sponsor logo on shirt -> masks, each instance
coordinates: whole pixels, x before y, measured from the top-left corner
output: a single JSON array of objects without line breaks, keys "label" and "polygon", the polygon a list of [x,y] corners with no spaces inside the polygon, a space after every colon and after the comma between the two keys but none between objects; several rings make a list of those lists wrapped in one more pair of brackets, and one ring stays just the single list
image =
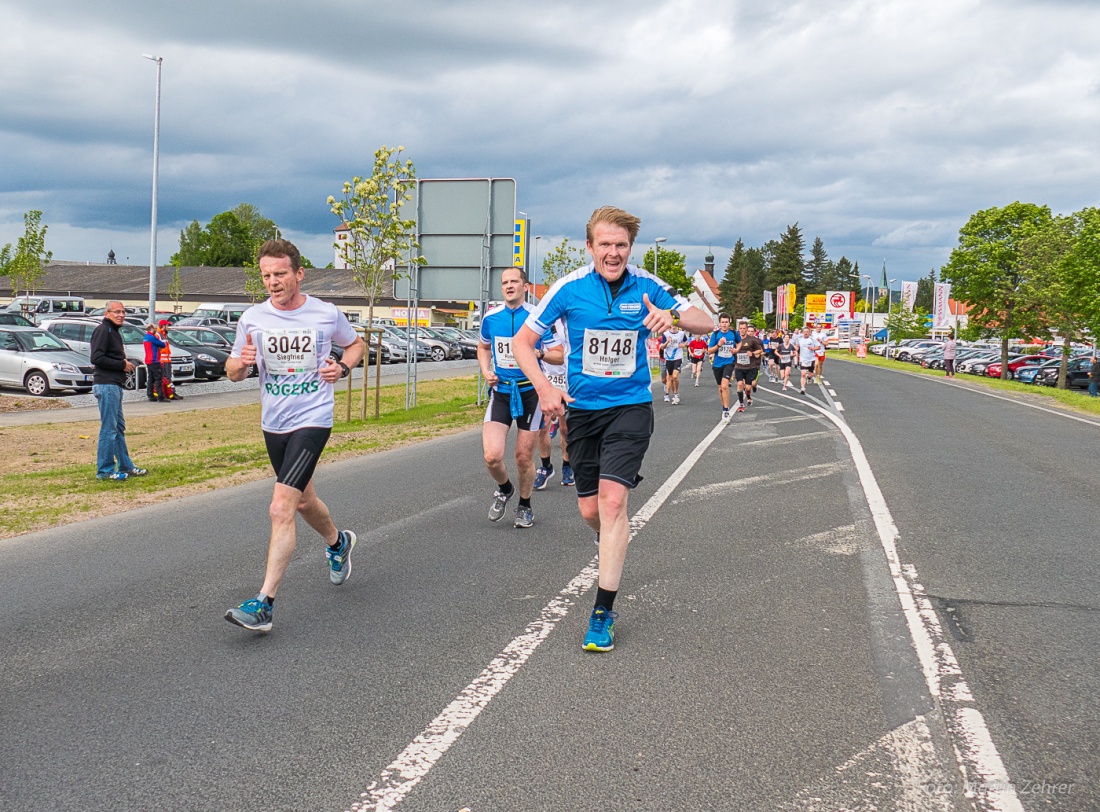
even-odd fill
[{"label": "sponsor logo on shirt", "polygon": [[640,302],[622,302],[619,306],[620,312],[625,314],[632,313],[640,313],[642,306]]}]

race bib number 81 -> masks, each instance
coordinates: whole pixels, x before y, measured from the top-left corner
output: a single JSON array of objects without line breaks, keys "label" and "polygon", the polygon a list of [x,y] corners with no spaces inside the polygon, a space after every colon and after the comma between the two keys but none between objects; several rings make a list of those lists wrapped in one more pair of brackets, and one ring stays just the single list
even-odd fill
[{"label": "race bib number 81", "polygon": [[599,377],[630,377],[636,370],[638,332],[629,330],[605,330],[585,329],[582,374]]},{"label": "race bib number 81", "polygon": [[519,365],[515,360],[512,347],[513,337],[498,337],[494,339],[494,362],[496,366],[501,369],[519,369]]},{"label": "race bib number 81", "polygon": [[281,375],[317,372],[318,360],[316,332],[313,328],[288,328],[263,331],[262,349],[265,369],[270,374]]}]

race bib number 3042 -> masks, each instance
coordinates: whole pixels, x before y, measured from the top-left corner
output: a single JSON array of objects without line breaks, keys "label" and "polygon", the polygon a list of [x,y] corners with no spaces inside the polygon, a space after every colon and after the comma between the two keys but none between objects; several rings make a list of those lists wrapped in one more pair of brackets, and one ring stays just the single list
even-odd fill
[{"label": "race bib number 3042", "polygon": [[282,375],[317,372],[318,366],[318,352],[316,332],[313,328],[287,328],[263,331],[262,348],[265,369],[269,374]]},{"label": "race bib number 3042", "polygon": [[630,330],[607,330],[585,329],[582,374],[598,377],[629,377],[636,371],[638,332]]}]

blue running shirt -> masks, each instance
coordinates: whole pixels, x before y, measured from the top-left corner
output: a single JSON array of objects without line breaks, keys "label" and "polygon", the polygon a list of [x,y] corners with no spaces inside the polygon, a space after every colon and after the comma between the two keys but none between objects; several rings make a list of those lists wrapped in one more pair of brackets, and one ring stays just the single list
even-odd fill
[{"label": "blue running shirt", "polygon": [[[513,310],[502,304],[490,310],[482,320],[480,336],[481,342],[492,349],[495,372],[500,382],[508,384],[514,381],[520,384],[520,389],[529,389],[532,385],[517,364],[513,354],[512,339],[527,320],[534,307],[528,303],[524,302]],[[536,344],[536,349],[544,349],[555,346],[559,343],[551,330],[545,329],[541,338]]]},{"label": "blue running shirt", "polygon": [[569,394],[576,400],[570,405],[576,409],[592,410],[651,402],[651,375],[648,363],[646,341],[651,332],[642,324],[649,312],[643,301],[643,293],[656,308],[683,312],[691,306],[688,301],[673,291],[655,275],[631,265],[624,271],[627,276],[614,298],[607,282],[589,263],[556,281],[525,324],[539,335],[560,319],[564,327],[562,338],[567,360]]},{"label": "blue running shirt", "polygon": [[712,360],[712,367],[722,368],[734,362],[734,347],[742,340],[738,331],[723,331],[715,330],[712,334],[709,346],[714,347],[718,345],[718,341],[722,338],[726,338],[726,343],[719,348]]}]

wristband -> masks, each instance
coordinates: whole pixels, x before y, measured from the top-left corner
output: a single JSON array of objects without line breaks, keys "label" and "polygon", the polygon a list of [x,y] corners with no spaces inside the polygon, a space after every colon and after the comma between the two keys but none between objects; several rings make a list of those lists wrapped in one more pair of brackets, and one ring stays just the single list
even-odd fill
[{"label": "wristband", "polygon": [[341,361],[336,363],[338,363],[342,370],[341,378],[347,377],[350,373],[349,367]]}]

